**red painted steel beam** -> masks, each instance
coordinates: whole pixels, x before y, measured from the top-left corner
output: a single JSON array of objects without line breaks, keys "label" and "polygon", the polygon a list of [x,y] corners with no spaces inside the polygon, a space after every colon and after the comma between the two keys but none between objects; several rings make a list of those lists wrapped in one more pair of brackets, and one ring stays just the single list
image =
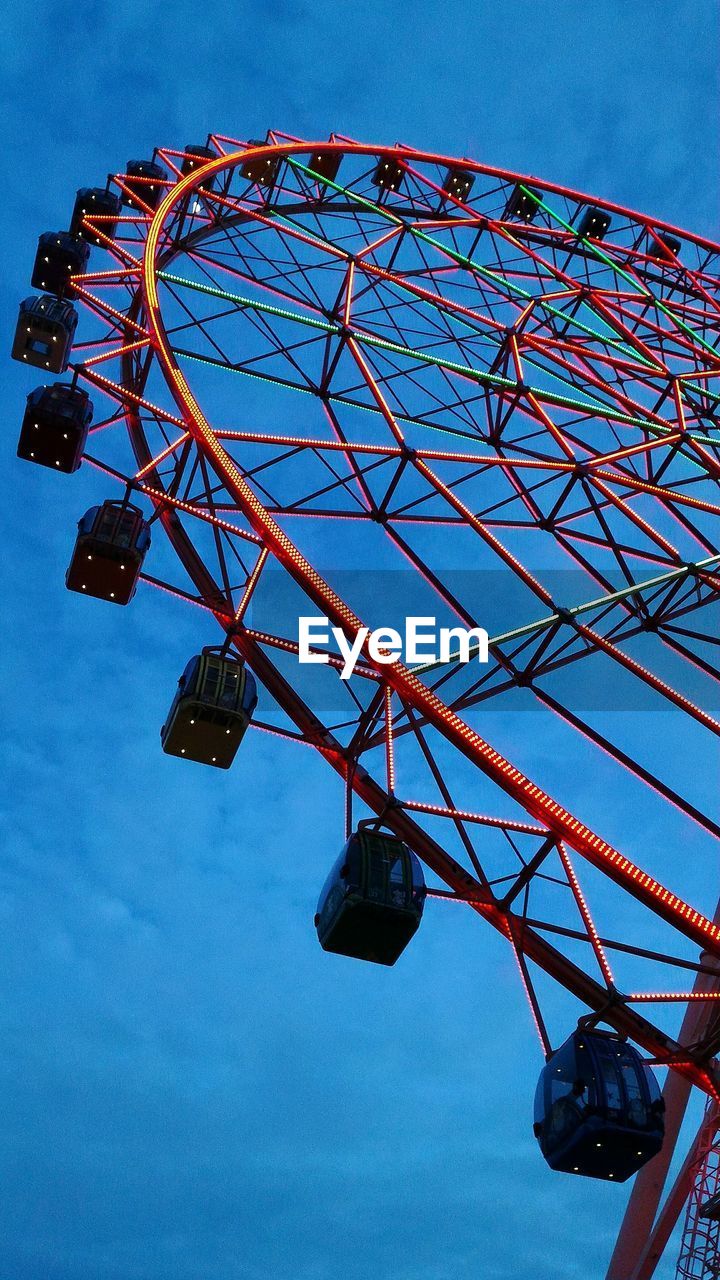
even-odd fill
[{"label": "red painted steel beam", "polygon": [[[641,1169],[636,1178],[605,1280],[648,1280],[661,1253],[661,1248],[649,1270],[654,1238],[658,1246],[664,1232],[663,1249],[690,1188],[687,1182],[684,1198],[678,1200],[680,1193],[678,1182],[658,1222],[659,1234],[655,1235],[653,1227],[689,1098],[691,1084],[686,1077],[670,1071],[663,1090],[665,1105],[665,1140],[660,1153]],[[692,1002],[687,1006],[679,1036],[680,1043],[689,1045],[701,1041],[712,1011],[709,1004]],[[711,991],[718,989],[718,978],[701,972],[694,983],[693,992]],[[714,918],[720,920],[720,902]],[[706,964],[710,957],[703,956]],[[683,1173],[688,1176],[685,1166]]]}]

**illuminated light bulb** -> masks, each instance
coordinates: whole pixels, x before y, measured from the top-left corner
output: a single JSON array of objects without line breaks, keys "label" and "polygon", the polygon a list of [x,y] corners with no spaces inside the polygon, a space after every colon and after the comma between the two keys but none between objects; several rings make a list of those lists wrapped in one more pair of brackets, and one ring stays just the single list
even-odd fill
[{"label": "illuminated light bulb", "polygon": [[35,456],[33,452],[31,452],[30,455],[31,458],[35,458],[33,457]]},{"label": "illuminated light bulb", "polygon": [[191,725],[194,725],[195,721],[194,719],[191,719],[190,722]]},{"label": "illuminated light bulb", "polygon": [[82,584],[82,590],[86,590],[87,589],[85,584]]},{"label": "illuminated light bulb", "polygon": [[215,763],[217,759],[217,757],[212,757],[212,762]]},{"label": "illuminated light bulb", "polygon": [[597,1142],[596,1145],[597,1148],[601,1148],[602,1144],[603,1143]]},{"label": "illuminated light bulb", "polygon": [[55,465],[59,467],[60,463],[59,460],[56,460],[56,464]]},{"label": "illuminated light bulb", "polygon": [[181,754],[185,754],[185,749],[183,749],[185,748],[181,749]]}]

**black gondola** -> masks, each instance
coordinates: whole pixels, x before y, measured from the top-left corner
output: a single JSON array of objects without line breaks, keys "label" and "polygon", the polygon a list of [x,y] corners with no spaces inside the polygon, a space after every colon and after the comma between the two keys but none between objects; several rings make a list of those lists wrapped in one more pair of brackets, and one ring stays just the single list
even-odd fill
[{"label": "black gondola", "polygon": [[54,373],[61,373],[66,369],[69,358],[78,318],[74,307],[69,301],[59,300],[50,295],[34,295],[24,300],[20,305],[18,319],[11,353],[13,358]]},{"label": "black gondola", "polygon": [[72,473],[79,467],[93,413],[92,403],[85,389],[65,383],[56,383],[50,386],[38,387],[28,395],[17,450],[17,457],[67,473]]},{"label": "black gondola", "polygon": [[124,204],[137,206],[140,201],[153,210],[157,208],[164,193],[167,176],[166,170],[156,162],[145,160],[131,160],[127,162],[122,199]]},{"label": "black gondola", "polygon": [[505,207],[503,218],[529,222],[533,220],[538,211],[539,207],[536,197],[540,196],[530,187],[523,188],[523,184],[517,183],[510,194]]},{"label": "black gondola", "polygon": [[78,521],[78,535],[65,579],[68,589],[123,605],[128,603],[134,594],[138,578],[145,555],[150,545],[150,529],[141,509],[118,500],[107,500],[102,505],[93,507]]},{"label": "black gondola", "polygon": [[[92,244],[101,243],[98,231],[109,238],[113,237],[117,228],[117,221],[121,213],[122,206],[120,197],[104,188],[92,188],[86,187],[77,190],[69,229],[71,234],[82,238]],[[95,230],[83,225],[83,220],[86,216],[94,218],[103,218]]]},{"label": "black gondola", "polygon": [[546,1161],[555,1170],[623,1183],[661,1150],[664,1134],[664,1106],[656,1079],[635,1048],[615,1033],[583,1029],[576,1031],[548,1061],[539,1079],[535,1100],[534,1132]]},{"label": "black gondola", "polygon": [[30,285],[57,295],[74,296],[74,292],[69,282],[70,275],[79,274],[85,271],[90,251],[89,245],[81,238],[68,232],[45,232],[39,238]]},{"label": "black gondola", "polygon": [[649,236],[647,252],[649,257],[670,262],[678,255],[682,247],[680,240],[668,233],[656,231],[654,237]]},{"label": "black gondola", "polygon": [[580,237],[602,240],[611,226],[612,217],[604,211],[593,206],[587,206],[584,210],[577,226],[577,232]]},{"label": "black gondola", "polygon": [[178,688],[161,732],[161,743],[166,753],[225,769],[231,765],[257,705],[257,690],[254,678],[240,658],[226,655],[214,648],[206,648],[188,663],[178,683]]},{"label": "black gondola", "polygon": [[465,170],[457,168],[449,168],[446,172],[442,185],[443,191],[461,201],[465,201],[470,193],[475,181],[474,175]]},{"label": "black gondola", "polygon": [[319,151],[311,154],[309,161],[309,168],[322,179],[332,182],[336,179],[342,159],[342,153],[329,151]]},{"label": "black gondola", "polygon": [[404,167],[397,161],[386,156],[379,160],[372,177],[373,183],[381,190],[386,190],[397,192],[400,188],[404,175]]},{"label": "black gondola", "polygon": [[320,895],[315,920],[319,940],[324,950],[389,966],[394,964],[417,930],[422,916],[426,891],[421,864],[414,853],[401,841],[392,835],[362,825],[349,839],[332,869]]},{"label": "black gondola", "polygon": [[[251,157],[242,164],[241,173],[244,178],[261,186],[270,187],[275,183],[280,165],[280,158],[276,153],[263,157]],[[268,146],[266,140],[250,140],[247,146],[252,148]]]},{"label": "black gondola", "polygon": [[[197,144],[186,144],[181,167],[182,176],[186,176],[207,163],[218,158],[217,154],[212,148]],[[212,175],[203,184],[209,191],[214,187],[217,175]]]}]

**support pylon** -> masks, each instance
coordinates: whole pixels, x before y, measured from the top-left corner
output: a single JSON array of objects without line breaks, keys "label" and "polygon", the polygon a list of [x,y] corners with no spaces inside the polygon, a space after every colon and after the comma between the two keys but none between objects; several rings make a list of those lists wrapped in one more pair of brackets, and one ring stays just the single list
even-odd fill
[{"label": "support pylon", "polygon": [[699,1137],[698,1157],[687,1205],[681,1245],[676,1272],[676,1280],[717,1280],[720,1275],[720,1111],[714,1101],[709,1101]]},{"label": "support pylon", "polygon": [[[675,1151],[690,1094],[690,1085],[674,1072],[670,1072],[664,1087],[666,1134],[662,1151],[641,1170],[636,1179],[605,1280],[650,1280],[670,1234],[682,1210],[698,1151],[699,1133],[674,1188],[656,1220],[668,1171]],[[681,1044],[690,1045],[700,1039],[713,1015],[711,1010],[700,1000],[687,1005],[679,1038]],[[707,971],[715,965],[706,952],[700,957],[706,971],[698,974],[694,987],[696,993],[717,989],[719,977]],[[720,921],[720,901],[713,918]]]}]

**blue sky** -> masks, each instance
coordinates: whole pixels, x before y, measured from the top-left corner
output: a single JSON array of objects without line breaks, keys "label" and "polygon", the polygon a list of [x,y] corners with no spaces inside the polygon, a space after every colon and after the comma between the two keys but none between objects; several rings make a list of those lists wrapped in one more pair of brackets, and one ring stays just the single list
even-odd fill
[{"label": "blue sky", "polygon": [[[393,972],[323,956],[311,928],[315,897],[338,844],[340,788],[318,760],[257,734],[229,775],[194,769],[160,754],[158,732],[176,677],[202,634],[176,603],[146,591],[123,613],[71,596],[62,585],[80,489],[13,458],[28,378],[5,361],[4,738],[6,760],[0,895],[3,944],[1,1226],[3,1280],[470,1280],[594,1280],[602,1275],[626,1195],[618,1188],[558,1178],[543,1167],[530,1132],[531,1099],[541,1060],[505,948],[460,909],[428,910],[422,937]],[[21,0],[6,15],[2,82],[5,264],[0,285],[6,347],[28,282],[37,233],[63,225],[75,191],[159,145],[203,141],[208,131],[261,137],[268,126],[315,139],[337,130],[368,141],[406,142],[541,176],[625,203],[710,236],[717,233],[717,6],[708,0],[680,3],[455,0],[342,4],[293,2],[150,6],[135,3],[29,4]],[[596,815],[590,779],[577,783],[577,810]],[[507,744],[529,764],[528,743]]]}]

